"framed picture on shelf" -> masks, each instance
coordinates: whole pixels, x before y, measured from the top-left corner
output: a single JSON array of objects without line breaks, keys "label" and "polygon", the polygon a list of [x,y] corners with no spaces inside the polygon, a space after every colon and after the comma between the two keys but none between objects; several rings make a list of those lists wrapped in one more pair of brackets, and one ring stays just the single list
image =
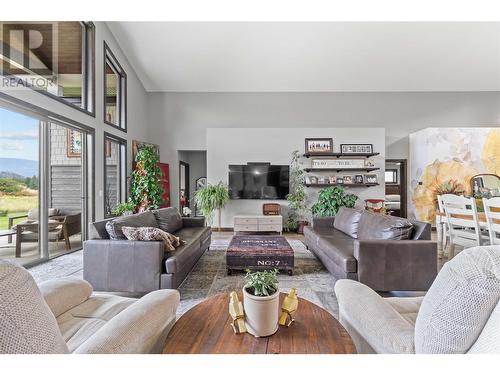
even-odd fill
[{"label": "framed picture on shelf", "polygon": [[336,184],[336,176],[330,176],[329,179],[329,183],[332,184]]},{"label": "framed picture on shelf", "polygon": [[318,182],[318,178],[315,176],[310,176],[310,183],[313,184],[317,184]]},{"label": "framed picture on shelf", "polygon": [[336,184],[344,184],[344,178],[342,177],[336,177]]},{"label": "framed picture on shelf", "polygon": [[333,153],[333,138],[305,138],[305,152],[312,154]]},{"label": "framed picture on shelf", "polygon": [[350,154],[366,154],[373,153],[373,145],[371,144],[341,144],[340,149],[341,147],[341,153]]},{"label": "framed picture on shelf", "polygon": [[350,175],[345,175],[344,177],[343,175],[343,180],[344,184],[353,184],[353,177]]},{"label": "framed picture on shelf", "polygon": [[368,175],[364,175],[364,182],[367,184],[374,184],[378,183],[378,179],[376,174],[366,174]]},{"label": "framed picture on shelf", "polygon": [[354,178],[354,183],[357,184],[363,184],[364,182],[364,180],[363,175],[355,175]]},{"label": "framed picture on shelf", "polygon": [[324,176],[320,176],[319,178],[318,176],[318,184],[327,184],[328,182],[328,181]]}]

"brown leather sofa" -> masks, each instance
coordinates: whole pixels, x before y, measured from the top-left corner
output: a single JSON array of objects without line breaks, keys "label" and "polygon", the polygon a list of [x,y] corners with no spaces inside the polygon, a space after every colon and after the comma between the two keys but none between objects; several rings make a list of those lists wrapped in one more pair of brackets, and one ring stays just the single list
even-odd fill
[{"label": "brown leather sofa", "polygon": [[359,281],[377,291],[423,291],[428,290],[437,274],[437,243],[431,240],[431,224],[385,215],[377,214],[367,211],[342,207],[335,217],[319,218],[314,218],[312,226],[305,227],[304,231],[306,247],[317,256],[332,275],[338,279],[351,279]]}]

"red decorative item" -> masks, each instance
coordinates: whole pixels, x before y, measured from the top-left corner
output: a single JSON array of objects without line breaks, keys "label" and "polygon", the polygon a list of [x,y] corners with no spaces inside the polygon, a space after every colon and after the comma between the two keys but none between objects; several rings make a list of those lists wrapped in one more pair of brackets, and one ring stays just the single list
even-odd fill
[{"label": "red decorative item", "polygon": [[365,202],[365,209],[376,213],[385,213],[385,200],[381,199],[366,199]]},{"label": "red decorative item", "polygon": [[161,202],[160,208],[164,208],[169,207],[171,206],[170,195],[169,171],[169,164],[165,163],[160,163],[158,164],[162,172],[162,176],[161,183],[163,188],[162,203]]}]

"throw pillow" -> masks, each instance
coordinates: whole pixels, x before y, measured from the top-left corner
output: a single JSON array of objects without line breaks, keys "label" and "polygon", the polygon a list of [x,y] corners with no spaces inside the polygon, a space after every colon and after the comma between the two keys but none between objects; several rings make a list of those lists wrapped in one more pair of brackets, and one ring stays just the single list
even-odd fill
[{"label": "throw pillow", "polygon": [[154,214],[150,211],[146,211],[141,213],[132,215],[125,216],[121,216],[107,222],[106,225],[106,231],[108,232],[110,239],[114,240],[118,240],[127,239],[125,235],[123,234],[122,227],[126,226],[131,227],[158,227]]},{"label": "throw pillow", "polygon": [[128,240],[141,241],[161,241],[164,243],[165,251],[173,251],[179,246],[185,242],[179,238],[158,228],[152,227],[122,227],[122,231]]},{"label": "throw pillow", "polygon": [[362,211],[353,208],[341,207],[335,216],[334,223],[334,228],[344,233],[353,238],[358,238],[358,230],[359,222],[361,217]]},{"label": "throw pillow", "polygon": [[500,300],[500,251],[498,246],[485,246],[466,249],[444,265],[424,298],[416,319],[415,332],[415,347],[416,353],[430,354],[435,353],[443,354],[466,353],[476,341]]},{"label": "throw pillow", "polygon": [[410,238],[413,231],[413,225],[409,220],[392,216],[374,213],[367,211],[363,211],[359,222],[358,231],[358,240],[405,240]]},{"label": "throw pillow", "polygon": [[158,223],[159,228],[169,233],[174,233],[183,227],[182,218],[178,210],[172,206],[168,208],[154,210],[153,212]]}]

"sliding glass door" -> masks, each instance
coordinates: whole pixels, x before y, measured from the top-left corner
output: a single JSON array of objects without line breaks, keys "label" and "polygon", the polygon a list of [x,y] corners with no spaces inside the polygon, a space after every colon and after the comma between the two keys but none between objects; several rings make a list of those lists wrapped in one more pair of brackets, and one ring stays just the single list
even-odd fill
[{"label": "sliding glass door", "polygon": [[41,121],[36,118],[5,109],[0,108],[0,259],[14,259],[25,263],[38,260],[41,256],[39,241],[40,191],[39,187],[40,173],[40,157],[39,159]]},{"label": "sliding glass door", "polygon": [[0,258],[13,260],[24,265],[43,260],[82,248],[87,220],[92,217],[92,206],[89,193],[91,162],[90,153],[93,135],[83,128],[53,120],[42,115],[38,118],[7,109],[0,108],[0,193]]}]

